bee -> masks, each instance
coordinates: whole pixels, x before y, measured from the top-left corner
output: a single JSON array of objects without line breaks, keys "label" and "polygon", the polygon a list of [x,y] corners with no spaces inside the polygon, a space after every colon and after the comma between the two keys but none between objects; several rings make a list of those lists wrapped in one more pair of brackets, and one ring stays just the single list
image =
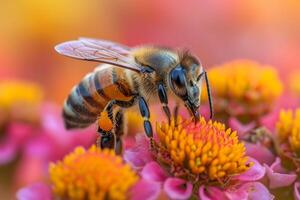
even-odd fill
[{"label": "bee", "polygon": [[82,60],[99,62],[104,64],[97,67],[93,72],[86,75],[79,84],[74,87],[70,93],[64,104],[63,113],[64,122],[67,129],[80,128],[84,128],[97,121],[97,130],[100,136],[100,140],[97,144],[102,148],[114,148],[118,154],[122,151],[122,146],[123,110],[138,104],[139,109],[143,120],[144,129],[147,136],[152,142],[153,132],[151,124],[149,120],[150,114],[148,103],[157,102],[161,103],[163,111],[170,122],[171,114],[168,104],[169,97],[174,99],[178,103],[173,114],[177,115],[180,102],[184,102],[183,103],[197,123],[199,116],[199,111],[202,79],[205,79],[210,109],[210,117],[212,118],[213,112],[211,95],[207,73],[203,68],[198,59],[187,51],[177,51],[169,48],[154,46],[142,46],[131,48],[124,45],[115,43],[110,41],[85,38],[80,39],[59,44],[55,48],[57,52],[63,55]]}]

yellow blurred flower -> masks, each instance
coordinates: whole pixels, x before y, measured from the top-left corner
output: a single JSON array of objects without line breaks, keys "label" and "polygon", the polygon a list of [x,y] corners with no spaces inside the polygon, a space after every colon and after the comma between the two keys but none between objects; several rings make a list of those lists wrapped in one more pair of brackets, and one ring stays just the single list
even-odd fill
[{"label": "yellow blurred flower", "polygon": [[42,96],[42,92],[41,88],[37,85],[33,83],[20,81],[3,81],[1,82],[0,83],[0,106],[3,108],[9,108],[13,106],[15,104],[34,105],[41,102]]},{"label": "yellow blurred flower", "polygon": [[294,111],[290,110],[283,110],[280,112],[279,119],[276,124],[276,129],[278,138],[280,143],[288,143],[293,151],[297,153],[299,156],[300,152],[300,108]]},{"label": "yellow blurred flower", "polygon": [[32,120],[36,118],[37,109],[41,102],[43,98],[43,93],[41,88],[36,84],[30,82],[15,80],[17,81],[0,81],[0,112],[2,116],[0,121],[4,122],[8,118],[18,119],[25,120]]},{"label": "yellow blurred flower", "polygon": [[290,91],[297,96],[300,97],[300,71],[296,71],[290,74],[288,82]]},{"label": "yellow blurred flower", "polygon": [[231,129],[225,129],[225,124],[210,121],[206,122],[203,116],[196,125],[193,121],[179,119],[176,126],[173,118],[170,125],[167,123],[163,123],[157,124],[156,128],[159,141],[157,142],[158,150],[158,155],[168,155],[170,161],[178,170],[178,165],[183,171],[205,180],[208,181],[214,181],[223,182],[232,176],[240,174],[246,171],[251,166],[247,163],[248,159],[245,153],[245,147],[243,143],[239,142],[236,132],[232,132]]},{"label": "yellow blurred flower", "polygon": [[129,199],[129,189],[138,181],[138,177],[135,172],[131,169],[129,165],[125,164],[120,156],[115,155],[114,151],[106,149],[104,150],[92,146],[88,151],[81,147],[76,148],[73,152],[66,156],[63,160],[51,165],[49,169],[51,182],[53,187],[53,191],[56,196],[61,199],[67,199],[82,200],[86,199],[90,200],[113,199]]},{"label": "yellow blurred flower", "polygon": [[275,69],[270,66],[264,66],[252,61],[246,60],[236,60],[213,68],[208,71],[210,81],[214,99],[216,113],[219,113],[231,116],[239,117],[240,116],[252,116],[256,117],[266,113],[270,110],[273,103],[282,93],[282,84]]}]

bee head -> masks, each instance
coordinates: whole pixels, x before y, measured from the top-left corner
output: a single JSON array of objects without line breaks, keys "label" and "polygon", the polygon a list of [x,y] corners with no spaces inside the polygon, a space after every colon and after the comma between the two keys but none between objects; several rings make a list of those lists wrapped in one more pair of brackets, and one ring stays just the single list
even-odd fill
[{"label": "bee head", "polygon": [[181,60],[181,62],[172,69],[169,73],[169,83],[170,87],[176,96],[177,96],[182,100],[192,116],[194,116],[195,120],[199,120],[199,112],[200,100],[201,86],[199,83],[201,80],[202,74],[202,68],[199,63],[197,59],[189,55],[184,55]]}]

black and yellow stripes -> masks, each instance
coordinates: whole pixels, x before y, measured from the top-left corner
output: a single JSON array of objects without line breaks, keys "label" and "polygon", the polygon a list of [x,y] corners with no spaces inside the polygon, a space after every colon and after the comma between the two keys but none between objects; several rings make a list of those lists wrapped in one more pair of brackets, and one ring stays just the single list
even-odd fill
[{"label": "black and yellow stripes", "polygon": [[100,113],[101,113],[108,102],[112,100],[126,101],[130,101],[132,98],[132,91],[129,86],[127,78],[123,69],[116,69],[112,67],[101,69],[89,74],[76,86],[72,90],[64,105],[63,115],[65,122],[66,128],[70,129],[73,128],[81,128],[86,127],[95,122]]}]

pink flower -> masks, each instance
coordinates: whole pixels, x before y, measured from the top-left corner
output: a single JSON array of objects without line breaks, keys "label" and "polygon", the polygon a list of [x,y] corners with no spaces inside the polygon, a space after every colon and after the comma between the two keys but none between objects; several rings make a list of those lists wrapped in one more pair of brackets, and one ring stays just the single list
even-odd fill
[{"label": "pink flower", "polygon": [[[145,149],[149,147],[149,143],[146,137],[139,135],[136,141],[136,145],[131,149],[125,150],[124,156],[129,163],[135,168],[140,169],[140,176],[146,181],[151,182],[153,187],[151,188],[153,196],[149,196],[149,199],[154,199],[160,194],[165,194],[172,199],[189,199],[193,194],[193,184],[183,179],[175,177],[161,167],[159,163],[154,160]],[[255,197],[262,197],[259,199],[272,199],[273,197],[265,186],[257,181],[264,177],[265,173],[265,168],[259,164],[256,160],[251,158],[249,161],[254,164],[249,170],[233,178],[236,183],[233,185],[223,188],[211,186],[201,185],[198,194],[200,199],[244,199]],[[214,197],[218,195],[218,198]]]}]

